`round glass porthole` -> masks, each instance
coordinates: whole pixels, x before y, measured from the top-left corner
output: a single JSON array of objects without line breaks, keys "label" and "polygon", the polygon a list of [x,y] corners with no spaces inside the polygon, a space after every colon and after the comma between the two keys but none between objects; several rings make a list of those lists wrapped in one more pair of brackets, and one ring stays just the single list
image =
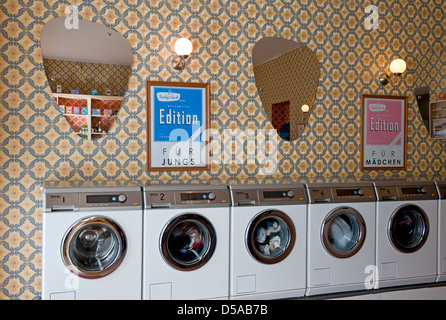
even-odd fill
[{"label": "round glass porthole", "polygon": [[211,223],[205,217],[195,214],[184,214],[171,221],[165,229],[161,241],[161,249],[163,257],[168,264],[177,269],[186,271],[198,269],[208,262],[214,251],[216,243],[216,236],[215,231]]},{"label": "round glass porthole", "polygon": [[279,211],[271,210],[262,213],[256,216],[252,221],[248,229],[247,236],[247,246],[250,253],[257,261],[267,264],[271,264],[279,262],[286,258],[290,253],[294,245],[296,235],[294,225],[290,218],[284,213]]},{"label": "round glass porthole", "polygon": [[126,252],[126,239],[124,233],[117,223],[109,219],[102,217],[89,217],[81,220],[71,227],[64,238],[62,248],[62,256],[65,264],[68,269],[83,278],[98,278],[106,276],[115,270],[121,264]]},{"label": "round glass porthole", "polygon": [[322,239],[325,249],[332,255],[338,258],[347,258],[352,256],[358,252],[364,243],[366,231],[365,223],[359,212],[352,208],[348,207],[342,207],[336,209],[329,214],[324,221],[322,229]]},{"label": "round glass porthole", "polygon": [[389,225],[389,237],[394,247],[401,252],[409,253],[414,252],[421,248],[427,239],[429,227],[428,223],[428,219],[424,211],[416,205],[409,205],[399,208],[392,216]]}]

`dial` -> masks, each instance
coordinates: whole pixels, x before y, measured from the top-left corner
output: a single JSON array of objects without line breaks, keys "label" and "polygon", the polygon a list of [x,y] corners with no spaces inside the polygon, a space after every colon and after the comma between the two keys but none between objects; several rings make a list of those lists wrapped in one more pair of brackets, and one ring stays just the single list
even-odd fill
[{"label": "dial", "polygon": [[120,194],[118,197],[118,201],[121,203],[125,202],[127,200],[127,196],[123,194]]}]

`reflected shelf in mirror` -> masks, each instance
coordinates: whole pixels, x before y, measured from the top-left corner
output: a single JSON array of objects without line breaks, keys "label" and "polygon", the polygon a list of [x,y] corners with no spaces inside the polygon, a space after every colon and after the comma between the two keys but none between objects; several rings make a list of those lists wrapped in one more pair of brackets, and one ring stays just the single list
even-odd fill
[{"label": "reflected shelf in mirror", "polygon": [[[74,132],[88,140],[102,138],[113,123],[120,106],[129,81],[133,56],[129,41],[118,32],[101,24],[79,19],[78,28],[66,29],[65,24],[65,17],[50,20],[44,25],[40,34],[40,40],[44,67],[48,82],[52,92],[57,103],[65,108],[67,98],[73,100],[66,106],[71,107],[67,113],[65,109],[62,113]],[[92,129],[99,124],[99,120],[104,127],[104,133],[92,135]],[[112,114],[93,114],[93,109],[109,109]],[[78,110],[83,107],[89,110],[83,110],[84,114]],[[75,89],[79,94],[68,93]],[[106,95],[111,92],[116,95]],[[59,99],[65,99],[62,103]]]}]

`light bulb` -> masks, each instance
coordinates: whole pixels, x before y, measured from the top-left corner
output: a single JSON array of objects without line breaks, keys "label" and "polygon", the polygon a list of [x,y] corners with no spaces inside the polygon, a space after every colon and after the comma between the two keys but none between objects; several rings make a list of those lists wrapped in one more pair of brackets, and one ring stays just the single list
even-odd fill
[{"label": "light bulb", "polygon": [[396,59],[392,61],[390,65],[390,71],[394,74],[399,75],[406,71],[406,63],[404,60],[400,59]]},{"label": "light bulb", "polygon": [[307,104],[303,104],[305,105],[302,105],[301,109],[303,113],[304,112],[305,113],[309,111],[310,108],[309,107]]},{"label": "light bulb", "polygon": [[174,49],[177,55],[186,57],[189,56],[193,49],[192,44],[190,40],[186,38],[181,38],[177,40],[174,45]]}]

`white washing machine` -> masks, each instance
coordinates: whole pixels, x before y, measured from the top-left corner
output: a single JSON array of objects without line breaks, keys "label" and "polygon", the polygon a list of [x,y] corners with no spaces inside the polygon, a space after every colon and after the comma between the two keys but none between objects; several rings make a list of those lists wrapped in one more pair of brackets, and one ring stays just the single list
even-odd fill
[{"label": "white washing machine", "polygon": [[44,184],[43,248],[42,299],[49,300],[74,299],[78,300],[107,299],[141,299],[142,227],[142,196],[140,187],[127,183],[101,181],[89,182],[76,182],[48,182]]},{"label": "white washing machine", "polygon": [[446,281],[446,183],[445,179],[440,181],[436,182],[438,190],[439,195],[438,208],[438,224],[437,261],[437,275],[436,282],[442,282]]},{"label": "white washing machine", "polygon": [[308,213],[307,278],[307,288],[306,295],[312,295],[348,291],[362,290],[374,288],[366,285],[366,267],[375,265],[375,213],[376,199],[372,183],[362,182],[336,183],[332,184],[320,183],[307,184],[309,198]]},{"label": "white washing machine", "polygon": [[231,214],[230,269],[230,299],[277,299],[303,296],[305,292],[306,254],[306,220],[307,200],[304,184],[292,184],[288,185],[240,185],[230,186],[232,203]]},{"label": "white washing machine", "polygon": [[224,299],[228,299],[229,255],[229,223],[230,201],[227,185],[210,185],[148,185],[143,187],[145,204],[143,228],[143,299],[154,300]]},{"label": "white washing machine", "polygon": [[434,282],[436,278],[437,266],[437,233],[438,195],[434,182],[400,181],[388,181],[384,180],[374,182],[378,199],[377,206],[377,231],[376,248],[377,284],[378,288],[394,286]]}]

